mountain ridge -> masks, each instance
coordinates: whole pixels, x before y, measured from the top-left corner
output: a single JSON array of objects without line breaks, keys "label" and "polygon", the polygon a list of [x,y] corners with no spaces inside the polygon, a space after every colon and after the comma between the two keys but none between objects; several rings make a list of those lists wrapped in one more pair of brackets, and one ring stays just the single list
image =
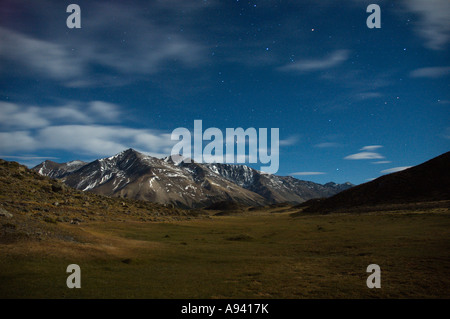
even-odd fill
[{"label": "mountain ridge", "polygon": [[136,151],[130,148],[112,156],[95,160],[89,163],[74,161],[60,164],[46,161],[32,168],[41,174],[62,180],[66,184],[77,189],[109,196],[126,197],[145,200],[187,208],[192,207],[196,208],[210,205],[216,202],[231,201],[247,205],[258,206],[283,202],[294,203],[300,203],[312,198],[332,196],[338,192],[353,186],[349,183],[342,184],[328,183],[324,185],[306,181],[299,180],[290,176],[280,176],[263,173],[245,165],[212,163],[202,163],[174,160],[172,156],[159,159]]},{"label": "mountain ridge", "polygon": [[312,200],[303,204],[306,208],[301,212],[310,213],[325,213],[339,211],[343,211],[357,207],[373,207],[377,205],[398,204],[406,204],[411,203],[450,200],[450,152],[447,152],[425,162],[401,171],[382,176],[372,181],[362,184],[341,192],[331,197],[319,200]]}]

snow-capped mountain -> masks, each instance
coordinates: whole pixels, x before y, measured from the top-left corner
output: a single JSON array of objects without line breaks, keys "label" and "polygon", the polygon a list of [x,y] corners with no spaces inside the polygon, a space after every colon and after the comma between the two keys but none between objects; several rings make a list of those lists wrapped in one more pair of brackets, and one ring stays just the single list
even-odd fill
[{"label": "snow-capped mountain", "polygon": [[329,183],[324,185],[300,180],[290,177],[284,177],[262,173],[245,165],[215,164],[203,164],[192,162],[182,162],[177,158],[168,157],[161,159],[142,154],[132,149],[128,149],[114,156],[97,160],[90,163],[78,161],[60,164],[49,161],[44,162],[33,168],[41,174],[60,179],[69,186],[86,191],[91,191],[102,195],[127,197],[183,207],[201,207],[222,201],[231,201],[251,205],[263,205],[282,202],[299,203],[312,198],[323,197],[328,197],[352,186],[350,183],[342,184]]},{"label": "snow-capped mountain", "polygon": [[89,164],[85,162],[77,160],[65,163],[58,163],[51,161],[47,160],[34,168],[39,174],[51,177],[52,178],[61,178],[87,164]]},{"label": "snow-capped mountain", "polygon": [[324,197],[328,197],[353,186],[351,183],[338,184],[331,182],[323,185],[308,181],[304,181],[288,176],[280,176],[262,173],[245,165],[215,164],[203,164],[211,170],[226,179],[244,188],[252,191],[275,203],[284,202],[299,203],[312,198]]}]

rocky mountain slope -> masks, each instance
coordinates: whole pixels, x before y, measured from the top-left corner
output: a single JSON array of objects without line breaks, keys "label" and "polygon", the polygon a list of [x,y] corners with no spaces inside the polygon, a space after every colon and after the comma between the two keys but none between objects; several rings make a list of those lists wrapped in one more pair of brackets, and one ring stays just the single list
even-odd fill
[{"label": "rocky mountain slope", "polygon": [[165,204],[171,204],[181,207],[204,207],[216,202],[231,201],[248,205],[262,205],[285,202],[294,203],[300,203],[312,198],[327,197],[354,186],[350,183],[340,184],[330,183],[323,185],[311,182],[303,181],[290,177],[284,177],[262,173],[244,165],[185,163],[178,163],[170,157],[159,159],[138,152],[132,149],[128,149],[114,156],[97,160],[90,163],[84,163],[79,161],[60,164],[49,161],[43,162],[32,169],[41,174],[61,179],[65,184],[80,190],[93,192],[98,194],[139,199]]},{"label": "rocky mountain slope", "polygon": [[21,239],[42,239],[55,236],[64,240],[68,235],[57,224],[80,224],[99,221],[124,221],[129,220],[147,222],[186,219],[203,216],[204,212],[197,210],[185,210],[168,207],[155,203],[123,198],[112,198],[74,189],[57,180],[39,174],[15,162],[10,162],[0,159],[0,243],[6,243]]},{"label": "rocky mountain slope", "polygon": [[71,162],[63,163],[58,163],[51,161],[46,161],[39,166],[38,174],[39,174],[53,178],[61,178],[87,164],[86,162],[76,160]]},{"label": "rocky mountain slope", "polygon": [[[303,212],[316,212],[325,213],[335,211],[344,211],[351,208],[367,206],[372,207],[379,205],[398,204],[419,203],[437,201],[446,201],[450,200],[450,151],[426,162],[402,171],[382,176],[370,182],[359,185],[328,198],[321,200],[314,200],[303,204],[308,207],[303,210]],[[444,205],[449,203],[443,202]]]}]

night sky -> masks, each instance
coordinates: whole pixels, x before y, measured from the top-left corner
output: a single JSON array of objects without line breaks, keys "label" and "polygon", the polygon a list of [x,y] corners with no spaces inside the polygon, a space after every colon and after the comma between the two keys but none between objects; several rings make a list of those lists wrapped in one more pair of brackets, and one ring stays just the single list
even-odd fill
[{"label": "night sky", "polygon": [[[450,150],[450,56],[450,0],[363,1],[307,0],[289,1],[193,0],[127,1],[1,1],[0,8],[0,158],[33,166],[47,159],[62,162],[78,159],[87,161],[113,155],[129,147],[157,157],[169,156],[173,143],[169,137],[174,128],[183,127],[193,130],[195,120],[203,120],[203,128],[216,127],[225,132],[225,128],[280,128],[279,174],[321,183],[350,181],[356,185],[390,172],[421,163]],[[369,29],[366,25],[367,7],[372,2],[381,7],[381,29]],[[67,5],[77,3],[81,9],[81,29],[66,27]],[[259,170],[260,163],[249,165]]]}]

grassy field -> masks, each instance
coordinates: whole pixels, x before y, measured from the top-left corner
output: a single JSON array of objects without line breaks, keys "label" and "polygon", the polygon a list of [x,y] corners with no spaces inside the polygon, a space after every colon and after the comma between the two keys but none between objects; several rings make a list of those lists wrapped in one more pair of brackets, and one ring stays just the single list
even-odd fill
[{"label": "grassy field", "polygon": [[[0,298],[276,298],[450,298],[450,210],[443,208],[419,212],[382,212],[359,214],[339,214],[292,217],[287,212],[255,211],[250,214],[168,222],[92,222],[78,225],[58,224],[53,225],[73,235],[73,241],[51,239],[39,241],[21,241],[0,244]],[[66,285],[66,266],[73,263],[81,267],[81,289],[69,289]],[[366,267],[374,263],[381,267],[381,289],[368,289]]]}]

